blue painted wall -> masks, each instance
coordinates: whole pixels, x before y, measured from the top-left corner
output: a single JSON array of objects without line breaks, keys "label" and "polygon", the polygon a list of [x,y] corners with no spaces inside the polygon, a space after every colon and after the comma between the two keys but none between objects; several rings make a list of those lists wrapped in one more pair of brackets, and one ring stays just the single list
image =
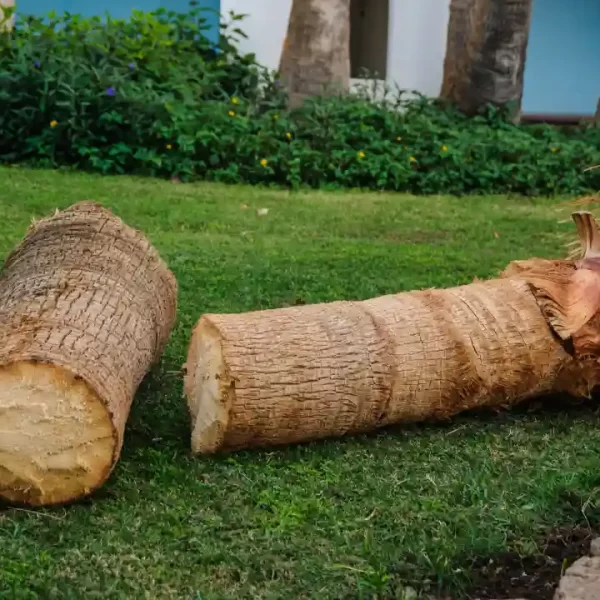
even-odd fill
[{"label": "blue painted wall", "polygon": [[522,109],[525,113],[567,114],[594,114],[600,94],[600,0],[533,0],[533,11],[524,78],[524,91]]},{"label": "blue painted wall", "polygon": [[[127,18],[133,9],[148,11],[155,10],[161,7],[180,12],[187,12],[190,8],[189,0],[57,0],[16,0],[17,14],[42,16],[53,10],[60,14],[67,11],[73,14],[77,13],[86,16],[102,15],[107,12],[114,18]],[[211,11],[207,11],[205,17],[212,28],[205,34],[216,43],[218,39],[219,23],[219,15]],[[197,6],[209,8],[220,11],[220,0],[198,0]]]}]

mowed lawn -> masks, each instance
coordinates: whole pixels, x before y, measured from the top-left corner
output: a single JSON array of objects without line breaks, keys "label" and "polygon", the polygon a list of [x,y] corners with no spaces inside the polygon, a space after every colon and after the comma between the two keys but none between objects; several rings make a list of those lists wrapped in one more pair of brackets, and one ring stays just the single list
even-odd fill
[{"label": "mowed lawn", "polygon": [[552,527],[600,522],[600,421],[593,405],[538,408],[501,414],[468,415],[443,424],[394,429],[354,438],[212,458],[190,456],[189,428],[179,372],[184,361],[190,330],[202,312],[232,312],[341,299],[361,299],[403,290],[461,284],[497,274],[511,259],[564,256],[564,236],[574,231],[557,199],[415,197],[372,193],[290,192],[209,184],[187,185],[147,179],[117,178],[0,168],[0,250],[3,257],[24,234],[30,221],[82,199],[93,199],[109,207],[130,224],[145,231],[177,276],[180,291],[178,324],[162,363],[148,376],[134,402],[122,457],[109,482],[92,498],[73,506],[37,511],[0,508],[0,598],[197,599],[400,598],[403,584],[466,599],[472,560],[512,550],[524,556],[537,552],[539,542]]}]

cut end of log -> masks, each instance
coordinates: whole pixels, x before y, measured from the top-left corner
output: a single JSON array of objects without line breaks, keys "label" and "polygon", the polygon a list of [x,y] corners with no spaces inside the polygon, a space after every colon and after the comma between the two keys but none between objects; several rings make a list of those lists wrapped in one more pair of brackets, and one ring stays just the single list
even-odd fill
[{"label": "cut end of log", "polygon": [[192,423],[191,447],[193,453],[210,454],[217,452],[223,444],[228,420],[227,395],[234,392],[228,380],[219,332],[204,316],[193,331],[187,359],[187,371],[184,382],[184,391],[187,401]]},{"label": "cut end of log", "polygon": [[31,362],[18,362],[0,368],[0,497],[12,503],[35,505],[61,504],[88,494],[103,483],[110,473],[118,441],[109,414],[104,404],[85,382],[64,369],[53,365]]}]

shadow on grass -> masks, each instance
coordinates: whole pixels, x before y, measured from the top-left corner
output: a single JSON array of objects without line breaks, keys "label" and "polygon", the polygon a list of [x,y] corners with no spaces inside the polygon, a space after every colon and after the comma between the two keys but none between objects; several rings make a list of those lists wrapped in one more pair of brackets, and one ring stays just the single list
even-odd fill
[{"label": "shadow on grass", "polygon": [[[151,446],[168,450],[173,457],[190,457],[190,420],[182,389],[182,375],[173,371],[162,371],[157,367],[145,379],[140,389],[139,398],[134,402],[127,428],[122,460],[134,455],[137,449]],[[443,421],[425,421],[417,423],[391,425],[368,433],[338,438],[337,442],[351,440],[357,444],[368,443],[373,437],[412,434],[432,434],[451,435],[464,429],[473,430],[479,426],[499,430],[511,424],[516,424],[532,419],[540,423],[562,415],[563,421],[552,420],[553,427],[568,427],[570,420],[595,419],[600,417],[600,390],[589,400],[575,399],[566,395],[554,395],[528,400],[509,408],[485,408],[470,410]],[[324,449],[332,442],[332,438],[266,449],[254,448],[236,453],[245,456],[260,456],[276,450],[284,460],[287,455],[293,460],[297,451],[307,447]],[[220,461],[230,455],[225,453],[214,455],[213,460]]]},{"label": "shadow on grass", "polygon": [[403,432],[408,430],[415,431],[439,432],[448,434],[466,427],[479,424],[487,426],[495,426],[502,427],[508,424],[521,422],[525,419],[535,418],[539,421],[561,415],[568,418],[577,419],[588,418],[592,419],[600,417],[600,388],[591,399],[576,399],[566,395],[560,394],[538,397],[524,401],[513,407],[491,408],[482,408],[466,411],[446,420],[440,421],[425,421],[412,424],[400,425],[394,425],[378,430],[378,434],[384,432],[391,434]]}]

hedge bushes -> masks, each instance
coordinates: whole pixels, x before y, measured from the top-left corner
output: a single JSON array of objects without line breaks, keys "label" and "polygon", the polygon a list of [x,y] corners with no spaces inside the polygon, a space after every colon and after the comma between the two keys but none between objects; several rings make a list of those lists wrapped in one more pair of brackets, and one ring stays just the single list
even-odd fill
[{"label": "hedge bushes", "polygon": [[531,194],[578,193],[600,188],[600,170],[584,170],[600,161],[600,130],[591,128],[565,131],[547,126],[516,127],[506,122],[501,113],[492,109],[478,118],[467,118],[442,103],[421,98],[407,101],[401,93],[387,95],[384,100],[371,101],[368,94],[338,98],[319,98],[292,112],[285,111],[282,91],[252,55],[242,55],[237,49],[239,16],[223,28],[220,43],[216,48],[202,35],[204,20],[200,9],[183,15],[161,10],[151,13],[135,12],[129,20],[107,20],[51,15],[48,22],[32,18],[0,39],[0,162],[54,166],[67,165],[109,173],[130,173],[177,178],[319,187],[354,187],[408,191],[419,194],[512,193]]}]

